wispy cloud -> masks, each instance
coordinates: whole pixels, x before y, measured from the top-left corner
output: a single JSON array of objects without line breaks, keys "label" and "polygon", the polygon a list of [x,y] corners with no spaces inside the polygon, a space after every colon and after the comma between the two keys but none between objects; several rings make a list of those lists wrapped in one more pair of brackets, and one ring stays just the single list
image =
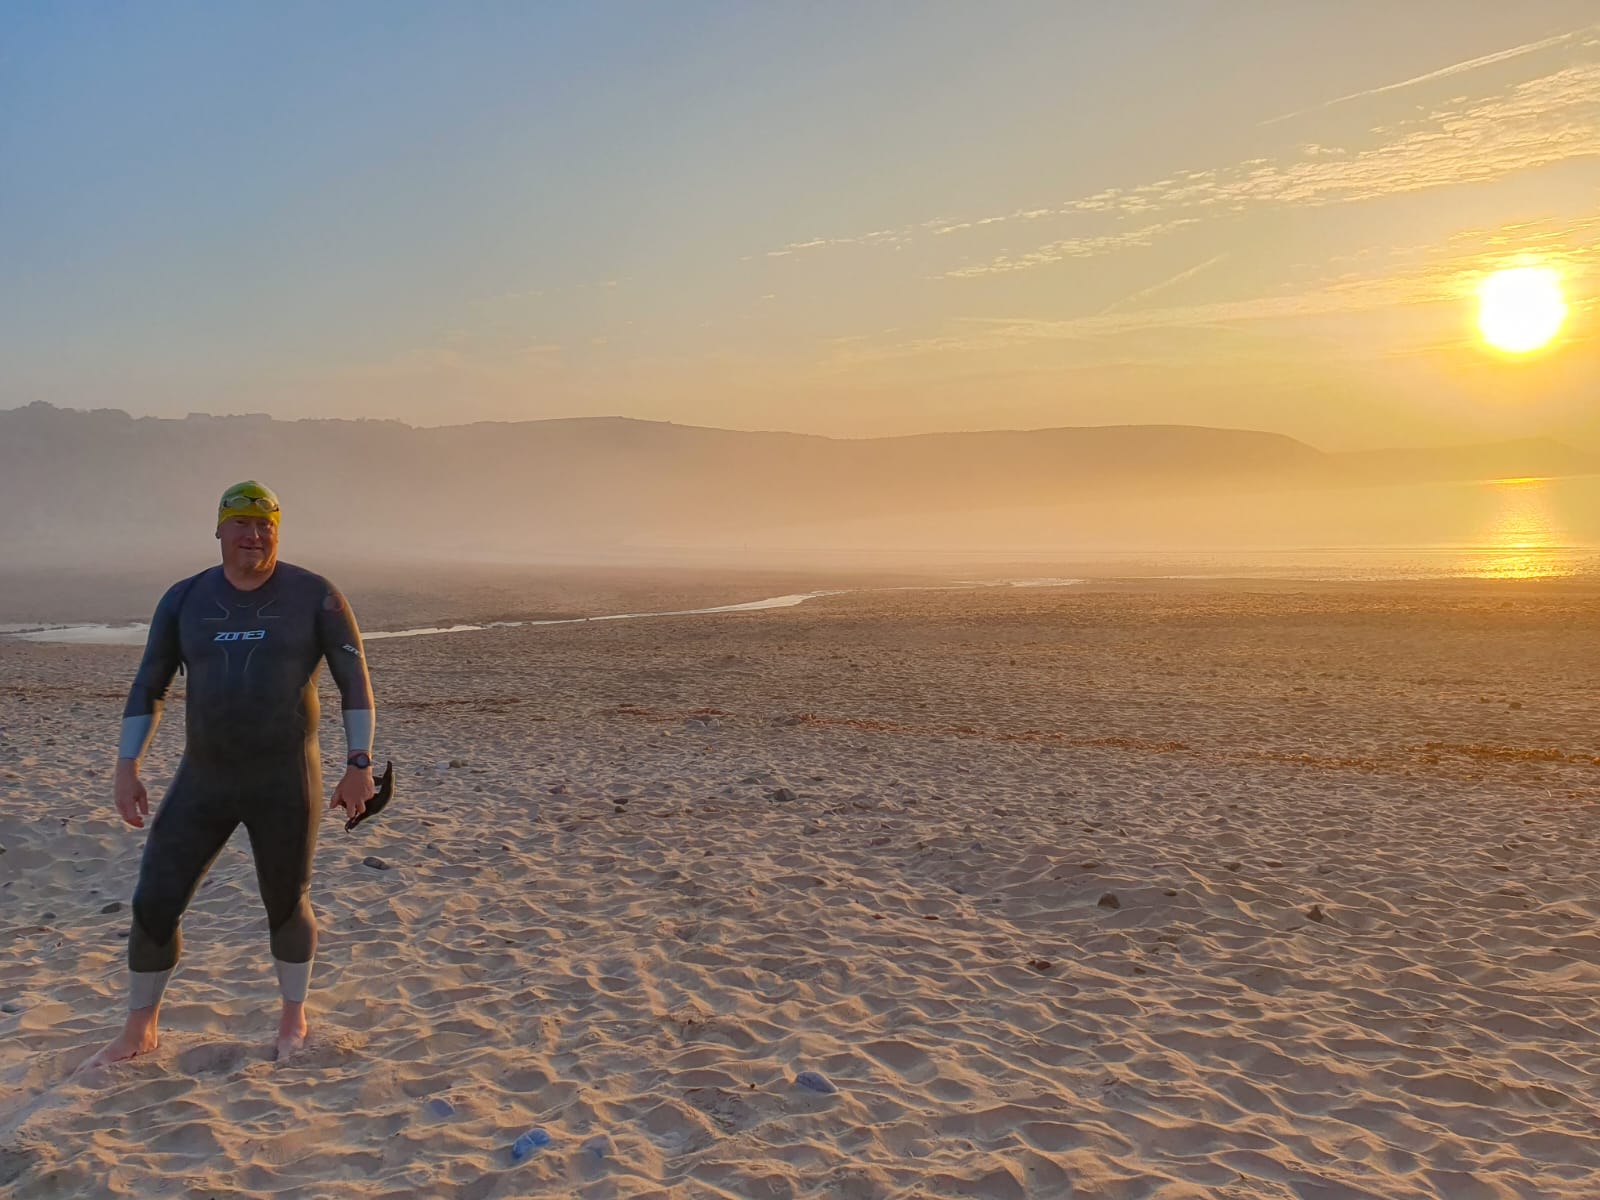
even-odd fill
[{"label": "wispy cloud", "polygon": [[1149,298],[1199,275],[1229,258],[1229,253],[1223,252],[1155,284],[1134,292],[1111,304],[1102,310],[1100,316],[1127,309]]},{"label": "wispy cloud", "polygon": [[828,238],[815,238],[800,242],[791,243],[776,250],[766,252],[766,257],[773,258],[786,257],[798,252],[822,248],[852,245],[867,245],[891,243],[907,240],[907,232],[900,230],[881,230],[853,236]]},{"label": "wispy cloud", "polygon": [[1460,231],[1444,243],[1396,249],[1356,269],[1297,289],[1200,304],[1128,311],[1128,306],[1215,265],[1224,255],[1205,262],[1091,315],[1058,319],[1007,317],[968,317],[956,319],[941,333],[915,338],[838,340],[831,348],[833,367],[844,369],[871,362],[940,354],[983,352],[1051,342],[1093,342],[1145,330],[1219,328],[1354,314],[1467,300],[1485,272],[1528,258],[1559,266],[1574,276],[1600,272],[1600,215]]},{"label": "wispy cloud", "polygon": [[1600,156],[1600,64],[1580,64],[1518,85],[1501,95],[1444,108],[1424,117],[1373,131],[1386,139],[1366,150],[1339,156],[1319,155],[1285,163],[1262,161],[1185,175],[1168,186],[1137,190],[1160,208],[1197,207],[1239,211],[1256,204],[1320,205],[1358,201],[1446,186],[1492,181],[1525,170],[1574,159]]},{"label": "wispy cloud", "polygon": [[1590,25],[1572,31],[1460,62],[1420,75],[1393,83],[1344,95],[1314,106],[1289,113],[1263,121],[1262,125],[1273,125],[1310,113],[1364,98],[1385,94],[1476,70],[1530,54],[1570,43],[1600,30],[1600,25]]},{"label": "wispy cloud", "polygon": [[[1139,229],[1055,240],[1028,252],[998,257],[985,264],[952,268],[944,277],[960,279],[1015,271],[1140,245],[1211,213],[1240,213],[1262,206],[1318,206],[1358,202],[1417,191],[1498,180],[1525,170],[1576,159],[1600,157],[1600,61],[1586,61],[1540,76],[1486,97],[1460,98],[1422,115],[1370,130],[1363,149],[1308,144],[1289,156],[1249,158],[1223,167],[1179,172],[1135,187],[1107,189],[1060,203],[965,219],[940,218],[854,236],[816,238],[768,252],[771,258],[843,246],[905,245],[924,237],[945,237],[1004,224],[1096,214],[1121,219],[1141,217],[1152,222]],[[1345,98],[1408,87],[1427,79],[1462,73],[1578,39],[1585,30],[1515,48]],[[1600,37],[1582,44],[1600,46]]]},{"label": "wispy cloud", "polygon": [[[920,235],[944,236],[972,229],[1013,221],[1030,221],[1055,216],[1076,210],[1070,207],[1033,208],[964,220],[944,217],[934,218],[894,229],[881,229],[858,235],[814,238],[791,243],[765,253],[767,258],[780,258],[806,251],[851,246],[889,245],[898,246],[907,244]],[[746,255],[746,261],[755,256]]]},{"label": "wispy cloud", "polygon": [[966,278],[1019,271],[1066,260],[1094,257],[1129,248],[1148,246],[1164,235],[1178,228],[1197,223],[1195,218],[1185,218],[1106,235],[1063,239],[1045,245],[1032,252],[1018,256],[999,256],[987,263],[959,268],[944,274],[945,278]]}]

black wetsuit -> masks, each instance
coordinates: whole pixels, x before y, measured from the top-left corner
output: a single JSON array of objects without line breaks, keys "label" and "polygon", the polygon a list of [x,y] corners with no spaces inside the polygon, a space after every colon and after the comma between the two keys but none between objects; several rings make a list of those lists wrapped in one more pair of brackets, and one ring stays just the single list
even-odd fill
[{"label": "black wetsuit", "polygon": [[307,895],[321,800],[316,669],[325,656],[346,710],[374,707],[355,616],[336,587],[315,573],[279,562],[266,585],[243,592],[228,582],[220,565],[171,587],[156,608],[144,656],[124,710],[124,717],[156,714],[180,661],[187,667],[186,746],[180,766],[151,824],[135,893],[128,959],[134,972],[160,972],[175,966],[181,949],[180,918],[214,859],[239,823],[247,827],[269,923],[273,958],[290,964],[311,961],[317,934]]}]

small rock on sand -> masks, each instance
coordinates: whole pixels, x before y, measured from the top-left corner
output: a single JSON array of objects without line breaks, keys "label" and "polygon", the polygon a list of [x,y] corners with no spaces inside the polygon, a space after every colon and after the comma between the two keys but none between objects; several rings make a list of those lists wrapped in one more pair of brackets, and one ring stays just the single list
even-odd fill
[{"label": "small rock on sand", "polygon": [[1318,904],[1313,904],[1306,914],[1309,919],[1316,922],[1322,922],[1326,919],[1326,915]]},{"label": "small rock on sand", "polygon": [[1114,910],[1120,909],[1121,904],[1117,896],[1113,893],[1108,892],[1102,895],[1097,902],[1098,907]]},{"label": "small rock on sand", "polygon": [[769,793],[769,798],[775,801],[782,802],[791,802],[797,799],[796,793],[792,790],[786,787],[780,787]]},{"label": "small rock on sand", "polygon": [[121,910],[123,906],[121,901],[113,900],[103,906],[100,911],[103,914],[110,914],[115,913]]},{"label": "small rock on sand", "polygon": [[363,859],[363,865],[376,870],[389,870],[389,864],[384,860],[375,856],[368,856]]}]

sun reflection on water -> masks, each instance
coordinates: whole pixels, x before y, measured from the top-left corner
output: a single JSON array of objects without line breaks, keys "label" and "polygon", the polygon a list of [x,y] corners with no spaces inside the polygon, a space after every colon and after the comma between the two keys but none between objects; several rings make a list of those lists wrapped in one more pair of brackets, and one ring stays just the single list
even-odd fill
[{"label": "sun reflection on water", "polygon": [[1480,554],[1470,563],[1469,573],[1477,577],[1503,579],[1543,579],[1569,577],[1576,573],[1568,551],[1568,532],[1556,509],[1549,479],[1537,477],[1499,479],[1490,482],[1490,518],[1480,539]]}]

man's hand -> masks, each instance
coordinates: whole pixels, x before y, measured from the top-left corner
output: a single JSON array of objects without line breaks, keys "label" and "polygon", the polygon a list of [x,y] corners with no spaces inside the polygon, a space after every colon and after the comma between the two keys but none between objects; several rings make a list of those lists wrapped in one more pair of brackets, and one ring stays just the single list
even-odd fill
[{"label": "man's hand", "polygon": [[138,775],[138,762],[132,759],[118,759],[114,782],[114,803],[125,823],[137,828],[143,828],[150,810],[147,791]]},{"label": "man's hand", "polygon": [[330,811],[342,807],[351,819],[358,818],[365,812],[367,802],[377,793],[371,769],[348,766],[344,776],[336,787],[330,805]]}]

